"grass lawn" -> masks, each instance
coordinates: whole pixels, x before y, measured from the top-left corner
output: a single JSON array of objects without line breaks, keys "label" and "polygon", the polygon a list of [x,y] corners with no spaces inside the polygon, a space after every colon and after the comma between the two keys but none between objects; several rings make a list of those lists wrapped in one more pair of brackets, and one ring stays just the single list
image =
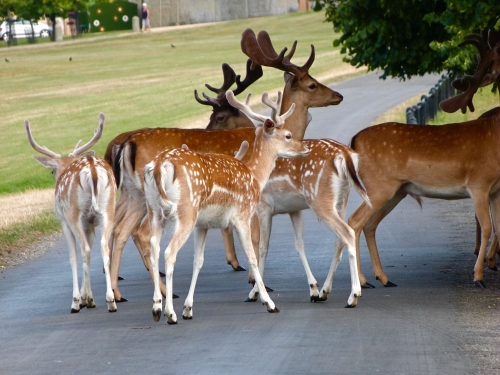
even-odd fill
[{"label": "grass lawn", "polygon": [[[34,153],[27,141],[23,121],[29,118],[36,141],[61,154],[69,154],[79,139],[86,141],[91,137],[98,123],[98,112],[105,112],[106,122],[103,138],[95,147],[97,154],[102,156],[108,142],[121,132],[144,127],[157,127],[202,126],[208,123],[210,108],[196,103],[193,94],[194,89],[207,92],[205,82],[217,87],[222,84],[221,64],[226,61],[240,74],[244,75],[246,56],[240,51],[240,38],[243,30],[249,26],[257,32],[265,28],[269,33],[277,49],[291,46],[294,40],[298,39],[298,47],[292,62],[301,65],[308,59],[311,43],[316,46],[316,58],[310,74],[325,83],[354,74],[354,68],[344,63],[338,49],[331,47],[334,36],[331,24],[323,22],[323,13],[307,12],[275,17],[268,17],[233,21],[193,28],[178,29],[160,33],[129,33],[125,37],[97,38],[91,42],[58,45],[54,43],[28,47],[0,48],[0,77],[2,84],[0,106],[0,130],[2,137],[0,151],[0,194],[4,194],[55,186],[51,173],[31,158]],[[262,91],[283,88],[282,72],[264,67],[264,76],[248,90],[260,97]]]}]

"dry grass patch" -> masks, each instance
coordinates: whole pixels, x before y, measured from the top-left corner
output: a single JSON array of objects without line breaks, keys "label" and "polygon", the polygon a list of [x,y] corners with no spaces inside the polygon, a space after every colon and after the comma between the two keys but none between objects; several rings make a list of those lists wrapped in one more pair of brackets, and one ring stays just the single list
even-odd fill
[{"label": "dry grass patch", "polygon": [[0,229],[8,227],[18,223],[28,222],[34,218],[48,211],[52,212],[54,205],[54,193],[53,189],[34,189],[26,192],[0,196]]}]

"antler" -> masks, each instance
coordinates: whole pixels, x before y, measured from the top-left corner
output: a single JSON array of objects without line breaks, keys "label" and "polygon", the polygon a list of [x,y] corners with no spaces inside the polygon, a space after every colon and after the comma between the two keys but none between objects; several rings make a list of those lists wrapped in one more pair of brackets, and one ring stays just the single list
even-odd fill
[{"label": "antler", "polygon": [[257,37],[252,29],[247,29],[242,33],[241,48],[246,55],[252,59],[253,63],[275,68],[284,71],[300,76],[307,74],[310,67],[314,61],[315,57],[314,45],[311,45],[311,53],[306,63],[302,67],[292,64],[290,60],[295,52],[297,41],[294,41],[290,53],[285,56],[287,50],[286,46],[278,55],[273,46],[269,34],[264,30],[259,32]]},{"label": "antler", "polygon": [[[272,117],[271,119],[276,126],[280,126],[284,124],[285,120],[290,117],[293,112],[295,107],[295,103],[293,103],[287,112],[280,116],[276,116],[276,113],[278,113],[281,106],[281,92],[278,92],[278,99],[275,104],[269,97],[268,93],[264,92],[262,95],[262,102],[272,108]],[[242,103],[237,100],[232,91],[228,91],[226,95],[228,101],[233,107],[237,108],[244,113],[250,118],[254,119],[260,123],[264,123],[269,117],[255,113],[248,105],[250,98],[251,94],[248,94],[245,103]]]},{"label": "antler", "polygon": [[232,68],[226,63],[223,63],[222,66],[224,81],[220,88],[215,88],[208,84],[204,85],[211,91],[217,94],[217,98],[212,98],[203,93],[202,94],[206,100],[200,99],[198,95],[197,90],[194,91],[195,98],[200,104],[204,105],[217,106],[221,106],[222,103],[219,101],[225,97],[226,91],[232,86],[236,79],[236,74]]},{"label": "antler", "polygon": [[105,118],[104,114],[101,112],[99,115],[99,124],[98,128],[94,130],[94,135],[90,141],[86,144],[80,147],[81,141],[81,139],[77,144],[73,152],[69,154],[69,157],[76,157],[93,146],[100,138],[102,135]]},{"label": "antler", "polygon": [[194,92],[195,98],[201,105],[209,105],[213,107],[217,106],[221,106],[225,104],[226,99],[225,95],[228,89],[236,82],[237,86],[236,90],[234,90],[235,95],[238,95],[255,82],[264,74],[262,68],[259,64],[252,68],[252,62],[249,58],[246,65],[246,75],[243,81],[241,81],[241,76],[235,74],[234,70],[225,62],[222,66],[224,81],[223,85],[217,89],[208,84],[205,85],[208,89],[217,94],[217,98],[212,98],[204,93],[201,93],[206,100],[201,99],[198,95],[197,89]]},{"label": "antler", "polygon": [[62,157],[60,155],[55,153],[44,146],[40,146],[37,144],[32,136],[31,130],[30,128],[30,124],[28,120],[25,120],[25,125],[27,136],[29,142],[33,148],[34,149],[42,154],[43,154],[52,158],[58,158]]},{"label": "antler", "polygon": [[237,95],[241,93],[248,88],[251,84],[255,82],[262,77],[263,73],[262,66],[257,64],[256,63],[254,67],[252,60],[248,58],[246,65],[246,75],[243,81],[240,80],[241,76],[237,75],[235,80],[237,87],[234,91],[233,89],[234,94]]},{"label": "antler", "polygon": [[473,76],[465,75],[461,78],[457,79],[452,82],[452,86],[458,90],[463,91],[463,93],[440,103],[440,107],[443,111],[451,113],[461,109],[462,113],[466,113],[468,107],[471,112],[475,111],[472,100],[474,95],[479,87],[484,87],[494,82],[499,78],[500,68],[500,33],[494,30],[490,30],[487,35],[483,30],[480,35],[476,34],[467,35],[459,47],[469,44],[474,45],[479,51],[477,71]]}]

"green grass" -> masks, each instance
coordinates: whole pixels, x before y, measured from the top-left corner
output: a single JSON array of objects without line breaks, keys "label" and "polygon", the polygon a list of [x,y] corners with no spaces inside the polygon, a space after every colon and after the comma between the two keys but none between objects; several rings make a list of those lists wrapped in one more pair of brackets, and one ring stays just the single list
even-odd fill
[{"label": "green grass", "polygon": [[0,270],[3,266],[2,257],[7,257],[12,253],[20,251],[28,245],[37,241],[42,237],[49,235],[61,230],[61,226],[59,222],[52,211],[48,211],[34,217],[28,222],[14,224],[0,229]]},{"label": "green grass", "polygon": [[486,87],[478,90],[474,97],[473,102],[475,109],[474,113],[467,110],[468,113],[462,114],[460,110],[451,114],[440,111],[436,117],[428,124],[435,125],[440,125],[450,123],[464,122],[476,119],[483,113],[491,109],[500,105],[498,93],[491,93],[491,87]]},{"label": "green grass", "polygon": [[[311,76],[327,75],[345,66],[337,48],[332,48],[332,41],[335,37],[330,24],[323,22],[324,14],[310,12],[227,22],[190,29],[181,29],[164,33],[136,34],[118,38],[98,38],[90,42],[61,45],[54,43],[33,48],[0,48],[1,70],[0,130],[2,137],[0,152],[0,195],[35,188],[52,187],[54,183],[50,172],[29,157],[35,153],[28,144],[22,121],[29,118],[36,141],[61,154],[68,154],[80,138],[87,142],[98,123],[98,112],[104,112],[106,116],[104,135],[95,148],[97,154],[102,156],[109,141],[119,133],[143,127],[172,127],[189,125],[189,120],[204,115],[208,124],[210,108],[197,103],[193,96],[193,90],[206,91],[205,82],[217,87],[222,84],[221,64],[226,61],[240,74],[244,75],[246,56],[240,51],[240,38],[243,30],[250,26],[257,32],[265,28],[270,34],[276,48],[290,47],[294,40],[298,39],[298,47],[292,62],[302,65],[308,57],[311,43],[316,46],[316,59],[311,69]],[[264,91],[283,87],[283,73],[274,69],[264,67],[264,76],[248,90],[257,95]]]}]

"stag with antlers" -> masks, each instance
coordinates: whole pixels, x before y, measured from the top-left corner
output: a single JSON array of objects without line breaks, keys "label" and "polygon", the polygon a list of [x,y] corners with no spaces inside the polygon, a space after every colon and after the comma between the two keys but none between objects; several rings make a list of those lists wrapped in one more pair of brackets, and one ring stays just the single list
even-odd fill
[{"label": "stag with antlers", "polygon": [[[120,170],[119,165],[115,170],[117,174],[123,176],[121,187],[122,194],[127,194],[128,203],[126,215],[120,220],[115,221],[115,240],[111,270],[115,297],[118,301],[122,298],[117,282],[121,253],[129,236],[137,230],[137,239],[140,243],[139,249],[144,261],[148,262],[149,227],[145,225],[140,226],[146,214],[144,206],[145,198],[142,190],[143,182],[142,172],[145,165],[151,161],[161,151],[180,147],[185,144],[192,150],[198,152],[214,152],[232,156],[244,139],[250,143],[250,150],[242,161],[246,162],[252,154],[255,130],[246,128],[229,130],[169,129],[158,128],[147,132],[134,134],[120,147],[123,154],[133,155],[133,170]],[[304,133],[308,123],[307,108],[340,104],[343,96],[318,82],[308,74],[308,70],[314,59],[314,47],[307,64],[301,67],[290,63],[292,53],[288,54],[286,62],[281,68],[285,73],[286,83],[283,94],[283,106],[291,106],[292,100],[296,100],[294,113],[287,120],[284,127],[292,132],[297,139],[302,139]],[[245,35],[250,34],[248,29],[243,34],[242,45],[246,43]],[[260,237],[253,235],[255,248]],[[232,238],[226,238],[224,243],[232,243]],[[117,177],[117,181],[121,181],[121,177]],[[162,293],[164,289],[160,281]]]},{"label": "stag with antlers", "polygon": [[[352,138],[351,147],[360,155],[359,174],[364,184],[372,206],[363,203],[351,216],[348,222],[356,234],[356,246],[361,285],[370,286],[361,271],[359,259],[359,240],[362,229],[365,235],[375,277],[385,286],[395,286],[382,269],[374,234],[379,224],[406,195],[444,199],[457,199],[472,198],[476,215],[481,227],[481,244],[474,270],[474,281],[477,286],[484,287],[483,276],[483,265],[487,243],[492,231],[492,222],[498,233],[500,229],[500,157],[497,151],[500,147],[500,111],[492,111],[486,117],[462,123],[433,126],[386,123],[364,129]],[[500,69],[500,40],[497,33],[490,33],[487,45],[483,38],[476,36],[467,36],[465,44],[474,44],[480,51],[482,57],[475,75],[471,77],[467,76],[456,82],[455,87],[465,88],[465,93],[447,100],[441,107],[447,111],[473,109],[472,98],[478,87],[497,80]]]},{"label": "stag with antlers", "polygon": [[[260,195],[278,157],[293,158],[308,155],[309,149],[301,142],[293,139],[291,132],[283,128],[284,121],[294,110],[293,104],[284,115],[277,117],[277,123],[252,111],[249,106],[236,100],[234,94],[229,90],[227,97],[230,103],[261,124],[257,129],[251,158],[244,164],[234,158],[210,153],[204,154],[180,149],[168,150],[161,153],[144,168],[144,187],[151,227],[151,248],[155,290],[154,294],[153,315],[155,322],[160,319],[162,304],[162,297],[159,286],[158,264],[160,239],[167,221],[172,220],[175,226],[175,232],[165,252],[166,286],[166,298],[165,315],[170,325],[178,322],[173,308],[171,295],[173,272],[177,254],[195,227],[195,257],[191,287],[184,305],[183,319],[192,319],[193,296],[198,274],[202,266],[205,240],[209,228],[234,228],[237,232],[246,256],[255,276],[257,288],[263,303],[270,313],[279,312],[268,295],[257,268],[257,263],[252,246],[250,227],[251,218],[260,199]],[[268,93],[263,93],[263,102]]]},{"label": "stag with antlers", "polygon": [[[73,277],[73,301],[71,307],[71,313],[78,313],[82,307],[94,308],[95,304],[90,284],[90,272],[91,250],[95,234],[95,227],[102,224],[103,228],[101,242],[101,251],[106,279],[106,298],[109,313],[117,310],[113,292],[111,288],[110,266],[110,254],[108,243],[112,231],[114,218],[114,206],[116,194],[116,185],[111,168],[104,160],[93,156],[93,151],[87,152],[101,137],[105,119],[104,114],[100,113],[99,118],[99,126],[91,140],[82,147],[79,141],[73,152],[66,157],[62,157],[46,148],[38,145],[33,138],[29,122],[25,120],[25,126],[28,140],[33,149],[47,157],[33,157],[43,165],[52,169],[52,173],[56,181],[55,196],[55,212],[62,225],[63,232],[68,243],[70,259]],[[78,285],[78,260],[76,246],[77,241],[82,252],[83,268],[82,287],[80,292]]]}]

